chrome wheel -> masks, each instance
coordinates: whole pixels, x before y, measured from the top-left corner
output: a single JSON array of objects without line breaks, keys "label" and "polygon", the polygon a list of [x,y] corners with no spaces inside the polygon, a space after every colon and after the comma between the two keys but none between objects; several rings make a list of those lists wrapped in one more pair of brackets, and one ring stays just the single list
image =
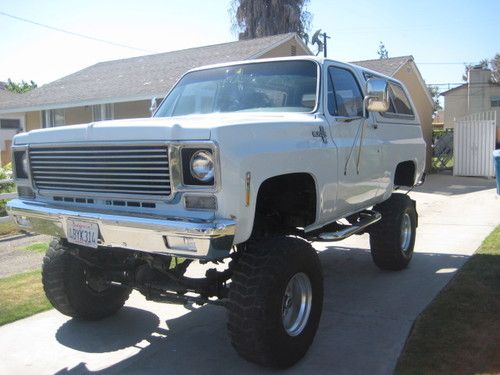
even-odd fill
[{"label": "chrome wheel", "polygon": [[282,308],[282,319],[283,325],[288,335],[293,336],[297,336],[303,331],[307,324],[311,310],[312,304],[312,289],[310,279],[306,274],[301,272],[296,274],[289,280],[283,297]]},{"label": "chrome wheel", "polygon": [[412,236],[412,232],[411,219],[409,214],[405,212],[403,215],[401,223],[401,233],[400,237],[401,249],[404,252],[408,251],[410,247]]}]

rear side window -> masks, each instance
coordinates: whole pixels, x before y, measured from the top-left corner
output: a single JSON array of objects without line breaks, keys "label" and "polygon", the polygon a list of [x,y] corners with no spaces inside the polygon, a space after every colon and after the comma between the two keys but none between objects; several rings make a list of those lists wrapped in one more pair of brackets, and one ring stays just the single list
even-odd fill
[{"label": "rear side window", "polygon": [[390,95],[392,104],[391,108],[395,114],[402,115],[406,115],[413,116],[414,114],[409,100],[401,86],[395,84],[391,82],[389,83],[390,91]]},{"label": "rear side window", "polygon": [[[400,115],[407,116],[415,116],[409,100],[406,94],[401,86],[393,82],[389,82],[389,86],[390,104],[389,110],[385,113],[380,113],[383,115],[396,116]],[[381,77],[368,72],[363,72],[364,76],[367,81],[370,78],[383,78]]]},{"label": "rear side window", "polygon": [[336,67],[329,67],[328,102],[328,107],[330,114],[334,116],[350,117],[363,116],[363,96],[360,88],[353,74],[348,70]]}]

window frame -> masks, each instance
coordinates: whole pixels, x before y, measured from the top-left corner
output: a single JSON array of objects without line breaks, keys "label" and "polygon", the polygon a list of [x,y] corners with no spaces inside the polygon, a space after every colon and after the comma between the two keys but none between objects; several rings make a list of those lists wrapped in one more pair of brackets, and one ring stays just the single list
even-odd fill
[{"label": "window frame", "polygon": [[[490,97],[490,108],[495,108],[500,107],[500,95],[495,95]],[[493,104],[496,103],[496,105]]]},{"label": "window frame", "polygon": [[[105,103],[107,104],[102,104],[92,105],[92,120],[93,122],[102,121],[113,120],[114,118],[114,107],[113,103]],[[107,118],[106,114],[109,109],[110,118]],[[98,118],[96,118],[96,112],[100,113],[99,114]]]},{"label": "window frame", "polygon": [[[66,125],[65,113],[65,109],[63,108],[60,108],[56,109],[42,110],[42,127],[44,128],[48,128],[62,126]],[[57,112],[61,112],[59,114],[62,118],[62,123],[58,123],[56,120],[57,116]]]},{"label": "window frame", "polygon": [[[0,129],[7,130],[22,130],[22,124],[21,119],[17,118],[0,118]],[[9,126],[4,127],[6,121],[9,122],[17,121],[17,127]]]},{"label": "window frame", "polygon": [[[339,66],[334,64],[327,66],[327,70],[326,72],[328,81],[326,89],[326,99],[327,103],[326,110],[332,117],[341,118],[351,119],[360,118],[364,117],[359,115],[353,116],[342,116],[338,114],[337,99],[335,95],[335,87],[330,71],[334,69],[344,70],[351,74],[353,78],[361,96],[361,101],[363,104],[364,97],[365,95],[358,78],[356,76],[355,72],[347,67]],[[328,88],[328,84],[331,84],[333,96],[332,94],[333,101],[335,105],[335,115],[330,112],[328,97],[329,92]]]},{"label": "window frame", "polygon": [[[416,111],[410,98],[408,94],[403,85],[397,82],[387,78],[380,75],[374,74],[370,72],[364,71],[363,76],[366,82],[370,78],[379,78],[387,80],[390,89],[393,95],[395,95],[390,86],[391,85],[397,86],[401,89],[405,96],[410,106],[410,108],[413,114],[406,114],[394,112],[379,112],[380,115],[386,118],[413,120],[416,118],[415,115]],[[389,95],[390,103],[391,106],[396,112],[397,110],[392,98],[392,95]]]}]

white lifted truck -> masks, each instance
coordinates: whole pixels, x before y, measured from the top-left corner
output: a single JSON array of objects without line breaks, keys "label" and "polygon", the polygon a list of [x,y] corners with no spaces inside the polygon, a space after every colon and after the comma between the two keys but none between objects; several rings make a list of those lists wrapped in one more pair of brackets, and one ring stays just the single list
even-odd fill
[{"label": "white lifted truck", "polygon": [[[406,195],[393,192],[403,187],[410,189],[422,180],[425,161],[425,146],[419,120],[406,89],[400,82],[357,66],[319,58],[301,57],[240,62],[194,69],[185,74],[172,89],[150,119],[110,121],[32,131],[14,137],[13,156],[18,198],[8,202],[8,212],[23,229],[56,236],[43,261],[43,285],[49,301],[62,313],[78,319],[95,320],[114,314],[123,306],[133,288],[151,300],[172,303],[218,304],[227,307],[229,336],[236,351],[248,360],[271,367],[289,367],[303,357],[312,342],[320,320],[323,295],[323,282],[320,261],[310,242],[341,240],[353,234],[369,233],[372,258],[381,269],[398,270],[405,268],[412,257],[417,223],[416,203]],[[210,268],[204,278],[187,277],[186,270],[192,261],[216,263],[226,259],[227,269]]]}]

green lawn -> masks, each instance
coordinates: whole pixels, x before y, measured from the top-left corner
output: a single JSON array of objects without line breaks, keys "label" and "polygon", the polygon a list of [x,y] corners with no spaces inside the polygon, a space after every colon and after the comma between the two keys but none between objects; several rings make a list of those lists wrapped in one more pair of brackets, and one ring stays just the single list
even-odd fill
[{"label": "green lawn", "polygon": [[0,326],[35,314],[52,308],[44,293],[41,280],[41,271],[32,271],[0,279]]},{"label": "green lawn", "polygon": [[417,320],[396,369],[396,374],[486,374],[500,373],[500,227],[497,227],[485,240],[479,250],[467,262],[454,278]]},{"label": "green lawn", "polygon": [[5,235],[18,233],[19,232],[19,228],[11,221],[7,221],[9,222],[1,223],[0,224],[0,236]]},{"label": "green lawn", "polygon": [[20,248],[22,250],[37,252],[41,253],[45,253],[48,249],[49,247],[49,243],[43,242],[35,242]]}]

